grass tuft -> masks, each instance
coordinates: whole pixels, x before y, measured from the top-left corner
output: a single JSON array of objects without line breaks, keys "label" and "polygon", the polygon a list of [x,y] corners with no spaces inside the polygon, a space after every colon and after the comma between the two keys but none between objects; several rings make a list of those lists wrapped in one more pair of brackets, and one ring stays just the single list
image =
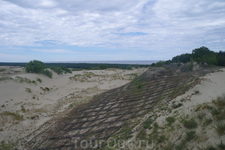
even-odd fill
[{"label": "grass tuft", "polygon": [[26,92],[31,93],[32,93],[31,89],[30,88],[26,88]]},{"label": "grass tuft", "polygon": [[198,126],[197,122],[192,118],[193,119],[188,120],[184,120],[183,125],[185,128],[192,129],[199,127]]},{"label": "grass tuft", "polygon": [[167,126],[168,124],[169,126],[175,122],[177,120],[173,117],[167,117],[166,120],[168,122]]},{"label": "grass tuft", "polygon": [[221,136],[225,134],[225,124],[220,122],[218,122],[215,129],[216,129],[217,133]]},{"label": "grass tuft", "polygon": [[20,115],[20,114],[7,111],[3,111],[5,112],[0,113],[0,117],[3,116],[11,116],[14,118],[12,119],[19,120],[23,120],[23,116]]},{"label": "grass tuft", "polygon": [[186,140],[189,141],[190,141],[196,137],[196,132],[194,131],[190,131],[186,132]]},{"label": "grass tuft", "polygon": [[206,118],[204,122],[203,121],[203,126],[207,126],[213,122],[214,121],[210,118]]},{"label": "grass tuft", "polygon": [[143,127],[144,129],[151,128],[151,126],[150,126],[153,122],[154,121],[150,118],[147,119],[147,120],[143,122]]}]

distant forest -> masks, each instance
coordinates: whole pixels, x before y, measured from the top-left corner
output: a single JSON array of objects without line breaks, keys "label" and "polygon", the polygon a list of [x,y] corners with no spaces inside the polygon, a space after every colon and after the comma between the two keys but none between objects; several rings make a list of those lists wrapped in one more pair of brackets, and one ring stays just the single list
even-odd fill
[{"label": "distant forest", "polygon": [[[187,53],[176,56],[171,59],[173,60],[161,61],[151,64],[151,66],[155,66],[158,67],[162,66],[166,64],[177,63],[182,63],[195,62],[199,63],[204,64],[219,66],[225,66],[225,51],[221,51],[217,52],[212,51],[208,48],[203,46],[202,47],[192,50],[192,53]],[[126,69],[130,69],[133,67],[137,68],[142,67],[149,67],[149,65],[129,64],[109,64],[89,63],[45,63],[46,67],[50,68],[53,67],[59,67],[64,66],[68,68],[73,68],[74,70],[87,69],[92,69],[99,70],[97,69],[115,68]],[[20,63],[0,62],[0,66],[18,66],[25,67],[27,63]]]},{"label": "distant forest", "polygon": [[[57,67],[64,66],[68,68],[81,69],[96,69],[96,70],[100,68],[101,69],[112,68],[129,69],[133,67],[137,68],[142,67],[149,67],[149,65],[130,64],[107,64],[91,63],[45,63],[46,66],[50,68],[51,67]],[[25,67],[27,63],[20,63],[0,62],[0,66],[16,66]]]},{"label": "distant forest", "polygon": [[173,60],[161,61],[160,61],[156,63],[151,64],[151,66],[157,66],[159,67],[165,65],[163,64],[180,63],[196,62],[200,64],[205,64],[217,66],[225,66],[225,51],[221,51],[217,52],[212,51],[208,48],[203,46],[202,47],[192,50],[192,53],[187,53],[176,56],[171,59]]}]

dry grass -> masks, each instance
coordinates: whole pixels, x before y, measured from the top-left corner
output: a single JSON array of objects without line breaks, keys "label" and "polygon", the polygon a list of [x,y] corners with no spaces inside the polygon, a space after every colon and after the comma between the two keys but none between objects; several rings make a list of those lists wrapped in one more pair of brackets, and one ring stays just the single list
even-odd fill
[{"label": "dry grass", "polygon": [[7,116],[11,116],[14,118],[12,119],[19,120],[23,120],[23,116],[20,115],[20,114],[7,111],[0,113],[0,117]]}]

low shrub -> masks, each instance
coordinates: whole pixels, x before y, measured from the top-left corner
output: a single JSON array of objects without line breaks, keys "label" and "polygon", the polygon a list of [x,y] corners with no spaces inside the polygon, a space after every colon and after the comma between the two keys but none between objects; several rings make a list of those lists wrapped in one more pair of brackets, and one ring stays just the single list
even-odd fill
[{"label": "low shrub", "polygon": [[52,78],[52,74],[53,76],[52,72],[46,69],[41,72],[41,73],[49,77],[50,78]]},{"label": "low shrub", "polygon": [[39,78],[35,79],[40,83],[43,81]]},{"label": "low shrub", "polygon": [[30,88],[26,88],[26,92],[31,93],[32,93],[31,89]]},{"label": "low shrub", "polygon": [[65,73],[72,73],[72,71],[68,68],[65,66],[60,66],[60,67],[64,72]]},{"label": "low shrub", "polygon": [[63,70],[59,67],[57,67],[53,66],[49,68],[59,75],[63,74]]}]

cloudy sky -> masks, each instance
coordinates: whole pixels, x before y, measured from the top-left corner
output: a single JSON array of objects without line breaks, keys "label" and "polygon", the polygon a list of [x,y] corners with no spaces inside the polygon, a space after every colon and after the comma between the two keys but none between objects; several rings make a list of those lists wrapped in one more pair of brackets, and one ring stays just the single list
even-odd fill
[{"label": "cloudy sky", "polygon": [[164,60],[171,59],[173,56],[184,53],[190,53],[195,48],[205,46],[214,51],[225,50],[225,0],[127,0],[32,0],[0,0],[0,62],[25,62],[35,59],[43,61],[82,61],[105,60]]}]

